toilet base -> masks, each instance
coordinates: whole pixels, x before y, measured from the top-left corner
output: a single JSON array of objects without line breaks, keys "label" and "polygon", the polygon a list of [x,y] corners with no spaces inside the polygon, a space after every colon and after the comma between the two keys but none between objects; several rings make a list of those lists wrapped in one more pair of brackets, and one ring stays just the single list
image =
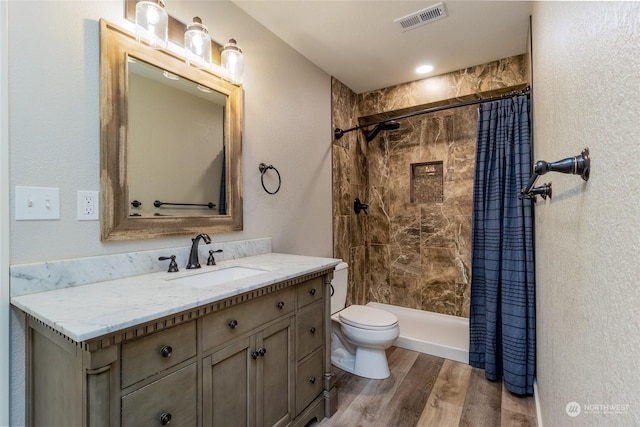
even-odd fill
[{"label": "toilet base", "polygon": [[332,350],[331,357],[331,361],[333,365],[347,372],[363,377],[373,379],[384,379],[389,377],[390,373],[386,356],[385,350],[362,347],[357,347],[355,355],[350,353],[344,348],[339,347]]}]

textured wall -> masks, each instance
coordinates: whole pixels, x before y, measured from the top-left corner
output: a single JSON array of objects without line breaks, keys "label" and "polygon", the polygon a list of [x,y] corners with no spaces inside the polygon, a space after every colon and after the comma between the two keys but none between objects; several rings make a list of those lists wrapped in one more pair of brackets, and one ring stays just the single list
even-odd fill
[{"label": "textured wall", "polygon": [[[401,120],[401,128],[395,131],[383,131],[373,141],[366,143],[360,130],[349,133],[333,144],[334,174],[334,255],[350,262],[350,283],[347,303],[363,304],[372,301],[466,317],[469,313],[471,210],[477,122],[477,105]],[[357,95],[337,81],[333,82],[333,119],[336,126],[345,129],[357,124],[357,118],[405,109],[426,108],[434,103],[499,90],[527,82],[525,54],[431,78]],[[440,161],[443,167],[443,201],[411,202],[411,165],[416,163]],[[369,215],[355,215],[352,208],[356,196],[369,205]]]},{"label": "textured wall", "polygon": [[[640,295],[638,254],[640,250],[640,169],[636,166],[640,155],[640,2],[535,2],[533,8],[533,97],[535,158],[553,161],[578,154],[586,146],[590,147],[592,162],[591,178],[587,183],[572,175],[547,174],[539,182],[553,182],[553,200],[538,201],[536,208],[537,339],[537,382],[544,426],[640,426]],[[582,412],[574,418],[567,416],[566,404],[577,401]]]}]

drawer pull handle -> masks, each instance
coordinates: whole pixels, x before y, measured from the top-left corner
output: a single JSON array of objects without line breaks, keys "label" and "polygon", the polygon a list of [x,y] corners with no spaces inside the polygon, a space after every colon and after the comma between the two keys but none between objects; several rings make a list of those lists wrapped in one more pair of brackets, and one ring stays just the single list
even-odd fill
[{"label": "drawer pull handle", "polygon": [[231,329],[235,329],[238,325],[238,324],[237,320],[233,320],[229,321],[228,325]]},{"label": "drawer pull handle", "polygon": [[166,425],[170,424],[172,417],[170,413],[163,413],[160,415],[160,419],[161,425]]},{"label": "drawer pull handle", "polygon": [[285,305],[286,304],[282,301],[281,301],[277,303],[277,308],[279,309],[283,309]]},{"label": "drawer pull handle", "polygon": [[161,356],[167,358],[171,356],[172,354],[172,347],[170,346],[163,346],[160,351]]},{"label": "drawer pull handle", "polygon": [[311,290],[310,288],[309,294],[313,296],[316,294],[316,290],[317,289],[313,288]]},{"label": "drawer pull handle", "polygon": [[314,384],[316,380],[316,377],[312,376],[308,378],[308,381],[312,384]]},{"label": "drawer pull handle", "polygon": [[316,328],[315,327],[311,327],[309,330],[309,331],[311,334],[315,334],[316,330]]}]

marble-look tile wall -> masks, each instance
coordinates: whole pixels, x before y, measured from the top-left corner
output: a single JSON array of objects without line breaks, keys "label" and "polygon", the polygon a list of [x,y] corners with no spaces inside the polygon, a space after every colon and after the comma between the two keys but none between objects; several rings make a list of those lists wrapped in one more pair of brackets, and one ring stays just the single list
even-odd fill
[{"label": "marble-look tile wall", "polygon": [[[349,263],[349,277],[348,304],[367,299],[367,290],[365,286],[365,275],[367,270],[366,251],[367,238],[364,215],[354,215],[353,204],[355,198],[367,200],[368,178],[368,171],[366,157],[366,145],[360,136],[360,132],[352,131],[333,141],[333,199],[334,257],[340,258]],[[358,125],[358,98],[356,94],[336,79],[332,79],[332,128],[348,129]],[[361,286],[353,286],[357,282]]]},{"label": "marble-look tile wall", "polygon": [[[477,106],[468,106],[403,120],[400,130],[385,133],[370,142],[368,147],[370,212],[369,217],[369,272],[366,278],[370,300],[406,307],[460,316],[468,316],[469,300],[471,216],[475,155],[475,131],[477,120]],[[411,202],[411,185],[420,185],[411,178],[412,163],[442,162],[442,202],[429,201],[422,203]]]},{"label": "marble-look tile wall", "polygon": [[[366,143],[361,132],[354,131],[333,142],[334,230],[334,255],[350,263],[348,303],[365,304],[372,301],[460,316],[469,317],[471,238],[471,214],[477,120],[477,106],[467,106],[401,120],[401,129],[381,132],[372,142]],[[425,108],[434,103],[523,84],[527,82],[525,54],[448,74],[358,95],[334,79],[333,84],[333,125],[344,129],[357,125],[359,118],[415,107]],[[411,202],[411,164],[442,161],[442,201],[418,203]],[[353,213],[353,201],[356,196],[369,205],[369,216]]]}]

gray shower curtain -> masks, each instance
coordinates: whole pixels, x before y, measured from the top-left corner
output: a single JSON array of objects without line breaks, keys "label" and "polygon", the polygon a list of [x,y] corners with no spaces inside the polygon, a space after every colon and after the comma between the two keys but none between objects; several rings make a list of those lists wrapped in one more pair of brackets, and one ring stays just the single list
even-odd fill
[{"label": "gray shower curtain", "polygon": [[533,211],[531,200],[518,200],[519,190],[526,185],[531,173],[530,103],[528,94],[480,104],[473,209],[472,275],[470,317],[470,339],[469,364],[484,369],[488,380],[503,379],[506,389],[517,394],[532,394],[535,371],[535,329]]}]

